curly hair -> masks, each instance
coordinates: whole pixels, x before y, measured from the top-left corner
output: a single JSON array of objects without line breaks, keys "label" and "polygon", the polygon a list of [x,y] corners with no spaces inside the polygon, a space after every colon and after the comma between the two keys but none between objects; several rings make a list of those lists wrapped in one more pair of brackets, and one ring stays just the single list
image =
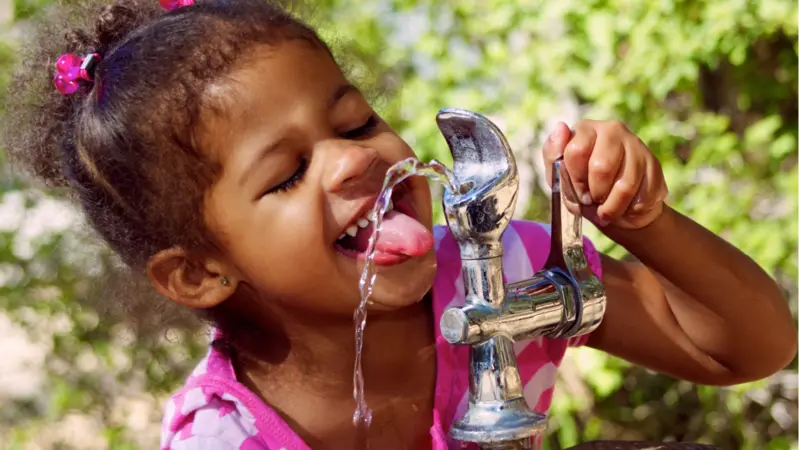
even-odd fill
[{"label": "curly hair", "polygon": [[[315,32],[281,5],[265,0],[199,0],[193,5],[166,13],[155,0],[82,0],[67,6],[58,6],[39,26],[31,44],[23,45],[21,64],[10,85],[8,104],[0,142],[14,161],[51,187],[64,189],[79,203],[92,226],[119,256],[134,270],[143,269],[149,257],[160,250],[177,245],[198,250],[214,243],[202,219],[204,192],[217,177],[219,169],[197,146],[196,133],[201,112],[215,109],[203,95],[205,87],[227,75],[242,58],[259,45],[274,45],[286,40],[299,39],[331,52]],[[74,95],[60,95],[52,85],[55,60],[66,51],[77,54],[98,53],[103,57],[96,69],[93,83],[84,82]]]}]

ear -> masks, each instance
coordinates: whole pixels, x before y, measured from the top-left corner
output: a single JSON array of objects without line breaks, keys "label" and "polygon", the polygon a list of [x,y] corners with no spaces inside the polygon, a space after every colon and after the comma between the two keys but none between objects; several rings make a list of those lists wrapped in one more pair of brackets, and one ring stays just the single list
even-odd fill
[{"label": "ear", "polygon": [[192,255],[184,249],[178,246],[158,252],[148,260],[146,270],[149,278],[159,292],[177,303],[194,308],[205,309],[216,306],[229,298],[235,291],[238,284],[238,277],[233,273],[226,273],[226,265],[213,258],[200,258],[196,255]]}]

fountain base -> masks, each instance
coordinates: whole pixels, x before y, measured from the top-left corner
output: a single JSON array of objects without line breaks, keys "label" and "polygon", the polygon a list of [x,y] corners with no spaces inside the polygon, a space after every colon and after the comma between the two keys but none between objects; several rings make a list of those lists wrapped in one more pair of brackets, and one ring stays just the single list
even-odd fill
[{"label": "fountain base", "polygon": [[652,442],[622,441],[596,441],[589,442],[572,447],[566,450],[716,450],[716,447],[702,444],[677,442],[666,442],[662,443]]},{"label": "fountain base", "polygon": [[526,406],[524,399],[520,399],[507,402],[483,402],[472,404],[462,418],[452,424],[450,431],[451,437],[460,441],[476,443],[487,449],[523,449],[531,447],[508,447],[508,442],[527,440],[531,437],[544,433],[547,427],[546,416],[530,411]]}]

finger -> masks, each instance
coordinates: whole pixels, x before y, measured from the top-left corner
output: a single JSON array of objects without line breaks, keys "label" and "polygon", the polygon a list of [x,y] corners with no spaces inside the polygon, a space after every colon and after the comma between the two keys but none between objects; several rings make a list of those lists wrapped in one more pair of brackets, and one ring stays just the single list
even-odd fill
[{"label": "finger", "polygon": [[644,180],[646,172],[644,158],[626,148],[622,169],[613,185],[611,190],[604,202],[598,208],[597,214],[600,224],[604,226],[621,217],[628,209],[634,198],[637,194]]},{"label": "finger", "polygon": [[564,162],[572,184],[579,199],[583,204],[589,194],[589,162],[595,143],[597,136],[592,123],[588,121],[581,121],[576,125],[573,135],[564,152]]},{"label": "finger", "polygon": [[568,126],[562,122],[558,122],[555,127],[555,128],[546,141],[543,148],[543,155],[545,171],[547,179],[549,185],[552,185],[552,166],[555,160],[562,156],[572,133]]},{"label": "finger", "polygon": [[627,214],[634,215],[638,215],[643,214],[651,210],[655,205],[664,201],[668,194],[667,186],[663,176],[663,172],[659,161],[651,155],[645,162],[645,178],[639,190],[630,205]]},{"label": "finger", "polygon": [[625,148],[621,135],[617,133],[603,133],[598,136],[589,161],[589,174],[588,178],[590,195],[585,200],[589,202],[584,204],[588,205],[592,203],[600,204],[604,203],[612,190],[614,184],[623,168],[623,162],[625,154]]},{"label": "finger", "polygon": [[647,175],[645,175],[642,180],[642,184],[639,185],[639,189],[636,193],[628,206],[628,208],[623,215],[630,217],[637,217],[645,215],[653,206],[654,202],[651,201],[653,189],[655,189],[652,183],[647,179]]}]

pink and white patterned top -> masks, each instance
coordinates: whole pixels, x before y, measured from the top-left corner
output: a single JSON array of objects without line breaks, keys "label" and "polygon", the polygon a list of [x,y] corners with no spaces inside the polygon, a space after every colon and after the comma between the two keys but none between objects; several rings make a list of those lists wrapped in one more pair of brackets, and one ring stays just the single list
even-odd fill
[{"label": "pink and white patterned top", "polygon": [[[231,362],[225,354],[212,347],[189,377],[186,385],[167,401],[162,427],[161,450],[225,450],[230,449],[305,450],[309,448],[278,414],[244,386],[238,382]],[[438,320],[446,307],[463,303],[465,294],[461,273],[461,262],[457,245],[446,227],[435,227],[434,232],[438,268],[432,291],[436,330],[437,372],[432,427],[430,431],[433,450],[463,448],[460,443],[452,442],[446,434],[451,422],[465,411],[468,398],[468,346],[449,346],[441,335]],[[527,403],[537,412],[546,414],[551,402],[557,369],[568,347],[584,345],[587,335],[566,340],[541,338],[514,344]],[[549,226],[534,222],[513,221],[503,236],[504,252],[503,263],[506,282],[514,282],[530,277],[544,265],[549,251]],[[589,240],[585,238],[585,251],[591,268],[598,277],[602,276],[599,256]]]}]

